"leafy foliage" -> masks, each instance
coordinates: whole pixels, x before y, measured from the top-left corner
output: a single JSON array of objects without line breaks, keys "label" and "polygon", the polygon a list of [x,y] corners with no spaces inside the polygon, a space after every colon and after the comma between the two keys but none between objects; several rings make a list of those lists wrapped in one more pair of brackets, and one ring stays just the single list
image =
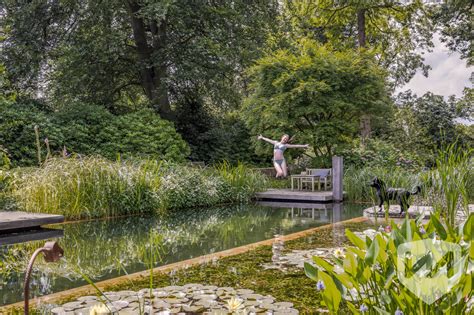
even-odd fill
[{"label": "leafy foliage", "polygon": [[143,156],[181,161],[190,153],[187,145],[175,131],[173,124],[162,119],[150,110],[144,110],[119,116],[113,115],[101,106],[79,103],[74,104],[64,110],[55,112],[47,109],[43,104],[31,102],[4,102],[0,104],[0,140],[8,151],[13,165],[32,165],[38,163],[34,127],[38,126],[41,139],[40,144],[43,153],[47,151],[46,143],[42,140],[46,139],[52,153],[63,152],[64,147],[70,153],[75,153],[84,155],[99,154],[114,160],[118,155],[131,156]]},{"label": "leafy foliage", "polygon": [[262,59],[251,69],[252,83],[252,93],[245,103],[244,114],[247,124],[253,134],[265,133],[277,138],[284,133],[297,134],[298,141],[312,145],[317,156],[330,156],[338,145],[346,144],[357,135],[359,128],[359,118],[365,113],[377,114],[387,107],[388,101],[384,83],[384,72],[375,65],[370,55],[347,52],[335,52],[318,44],[314,41],[305,39],[298,42],[292,50],[280,50]]},{"label": "leafy foliage", "polygon": [[367,49],[378,55],[380,65],[389,71],[391,84],[399,86],[405,84],[415,75],[418,68],[426,75],[430,67],[424,64],[420,50],[432,47],[431,39],[432,35],[433,23],[422,1],[389,1],[351,0],[333,1],[329,0],[311,1],[298,0],[296,1],[285,1],[284,22],[290,25],[290,30],[281,35],[292,38],[308,37],[329,44],[337,50],[344,51],[357,48]]},{"label": "leafy foliage", "polygon": [[[346,235],[352,245],[346,249],[345,254],[336,256],[327,261],[318,257],[313,257],[315,266],[305,262],[305,271],[307,276],[313,280],[323,282],[321,294],[327,308],[335,315],[340,305],[345,305],[354,313],[365,311],[384,314],[393,314],[400,310],[403,314],[426,313],[437,313],[458,314],[468,312],[468,301],[472,298],[470,264],[473,258],[472,252],[472,223],[474,218],[472,214],[465,224],[453,229],[445,229],[436,216],[432,216],[428,224],[421,224],[414,220],[405,219],[402,225],[398,225],[392,222],[390,226],[390,232],[378,232],[372,240],[368,238],[362,240],[347,228]],[[420,270],[424,265],[428,271],[433,267],[437,270],[445,268],[449,278],[450,288],[449,292],[439,297],[436,302],[430,305],[426,303],[406,287],[399,278],[400,272],[408,277]],[[399,247],[402,243],[425,240],[431,243],[441,240],[454,243],[459,245],[461,257],[458,261],[450,261],[449,256],[438,261],[430,254],[416,261],[408,257],[400,262],[398,255]],[[434,294],[434,290],[428,293]]]},{"label": "leafy foliage", "polygon": [[463,58],[467,59],[469,64],[473,64],[474,62],[472,36],[472,13],[473,3],[469,0],[457,0],[453,1],[444,1],[438,6],[433,6],[431,9],[432,18],[441,31],[442,36],[441,38],[451,50],[459,52]]},{"label": "leafy foliage", "polygon": [[266,1],[200,2],[181,0],[159,1],[94,1],[40,2],[20,3],[8,0],[4,1],[5,15],[0,24],[5,31],[4,50],[1,60],[6,65],[13,84],[31,96],[37,87],[41,87],[44,95],[53,100],[55,105],[67,105],[72,101],[100,104],[115,112],[125,108],[135,108],[150,105],[169,119],[171,109],[170,104],[191,89],[220,105],[236,105],[240,99],[240,91],[244,83],[242,77],[243,71],[259,54],[278,9],[277,1]]}]

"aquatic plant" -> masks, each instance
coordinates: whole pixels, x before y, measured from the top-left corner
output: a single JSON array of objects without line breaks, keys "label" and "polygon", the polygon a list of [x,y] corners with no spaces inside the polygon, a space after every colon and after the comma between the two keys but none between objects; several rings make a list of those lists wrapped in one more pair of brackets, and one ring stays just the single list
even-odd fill
[{"label": "aquatic plant", "polygon": [[[391,222],[392,229],[388,232],[379,231],[373,239],[368,238],[362,239],[355,235],[350,229],[346,229],[346,235],[351,244],[346,250],[345,255],[328,259],[313,257],[314,265],[305,262],[305,274],[317,283],[318,292],[325,306],[331,313],[336,314],[342,306],[347,307],[353,313],[367,312],[381,314],[469,314],[469,303],[472,303],[472,262],[474,258],[473,244],[474,230],[474,213],[468,220],[455,228],[445,227],[440,221],[437,215],[432,216],[428,223],[422,225],[421,220],[405,219],[401,226]],[[420,243],[414,244],[415,247],[407,247],[412,241],[435,245],[441,242],[448,242],[460,250],[456,256],[452,250],[445,254],[437,249],[431,250],[431,246],[421,247]],[[416,276],[432,282],[422,284],[417,281],[407,285],[406,279]],[[420,255],[415,248],[427,248]],[[404,251],[405,246],[408,250]]]},{"label": "aquatic plant", "polygon": [[430,189],[430,202],[448,225],[454,226],[457,212],[468,214],[468,205],[471,198],[469,189],[470,185],[474,185],[474,161],[473,157],[474,149],[464,147],[455,142],[446,146],[438,151],[438,155],[436,159],[436,168],[433,170],[424,174],[423,179],[426,189]]},{"label": "aquatic plant", "polygon": [[32,169],[27,172],[15,172],[14,179],[9,187],[10,193],[20,208],[32,212],[63,214],[68,219],[107,217],[144,213],[155,213],[169,210],[205,206],[210,206],[237,201],[241,202],[250,200],[256,191],[264,188],[266,184],[265,177],[240,164],[234,167],[224,163],[215,168],[195,168],[178,164],[148,160],[111,161],[98,157],[87,157],[83,158],[57,158],[46,161],[42,167]]},{"label": "aquatic plant", "polygon": [[347,198],[352,201],[370,201],[375,202],[376,200],[375,190],[369,186],[370,181],[375,177],[381,178],[386,183],[387,187],[403,187],[408,189],[412,188],[420,183],[420,176],[423,172],[419,170],[414,171],[399,167],[370,167],[358,168],[348,167],[344,173],[344,190],[347,194]]}]

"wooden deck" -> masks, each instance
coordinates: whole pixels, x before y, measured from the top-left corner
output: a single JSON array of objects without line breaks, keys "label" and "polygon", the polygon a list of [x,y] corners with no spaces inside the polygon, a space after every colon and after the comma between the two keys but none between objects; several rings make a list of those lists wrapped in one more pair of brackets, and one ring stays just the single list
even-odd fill
[{"label": "wooden deck", "polygon": [[33,241],[45,240],[55,238],[63,237],[64,233],[62,229],[54,229],[38,228],[40,229],[35,229],[19,232],[15,232],[3,234],[4,233],[0,234],[0,246],[4,245],[8,245],[21,243]]},{"label": "wooden deck", "polygon": [[332,191],[305,191],[286,189],[271,189],[264,192],[256,193],[256,199],[261,200],[272,200],[287,201],[308,202],[312,203],[325,202],[331,202],[334,200]]},{"label": "wooden deck", "polygon": [[38,228],[43,225],[51,224],[60,223],[64,222],[64,217],[61,215],[53,215],[37,213],[30,213],[18,211],[0,211],[0,234],[9,233],[20,230],[26,230],[36,228]]}]

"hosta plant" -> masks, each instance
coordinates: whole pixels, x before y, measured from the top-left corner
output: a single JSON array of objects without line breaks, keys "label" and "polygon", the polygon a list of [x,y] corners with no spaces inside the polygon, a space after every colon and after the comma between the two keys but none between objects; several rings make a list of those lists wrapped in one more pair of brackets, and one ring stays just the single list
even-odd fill
[{"label": "hosta plant", "polygon": [[[316,289],[321,296],[322,306],[334,314],[346,308],[356,314],[466,314],[473,311],[472,307],[473,301],[472,292],[474,261],[473,231],[474,227],[474,216],[472,213],[464,223],[454,228],[443,225],[437,215],[432,216],[427,224],[422,224],[420,220],[405,219],[399,226],[392,221],[390,225],[380,230],[373,239],[368,237],[362,239],[347,229],[346,236],[351,244],[345,251],[326,260],[319,257],[313,257],[314,265],[305,263],[305,274],[316,282]],[[410,247],[411,244],[426,246],[421,256],[414,252],[417,247]],[[437,249],[442,247],[443,243],[457,250],[444,252]],[[411,252],[405,249],[411,248]]]}]

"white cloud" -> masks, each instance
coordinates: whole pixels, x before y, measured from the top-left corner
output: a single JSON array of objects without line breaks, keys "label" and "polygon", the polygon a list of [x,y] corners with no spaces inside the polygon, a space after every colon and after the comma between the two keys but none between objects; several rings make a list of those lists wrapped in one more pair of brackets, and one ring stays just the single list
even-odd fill
[{"label": "white cloud", "polygon": [[434,44],[433,52],[425,54],[425,63],[430,65],[433,69],[429,71],[428,77],[425,77],[419,72],[413,77],[411,81],[401,88],[397,89],[396,93],[410,89],[416,94],[420,96],[429,91],[435,94],[447,97],[454,94],[458,97],[462,96],[463,88],[472,85],[469,80],[471,74],[474,70],[474,67],[467,67],[466,60],[461,60],[458,53],[450,51],[440,40],[436,33],[433,40]]}]

